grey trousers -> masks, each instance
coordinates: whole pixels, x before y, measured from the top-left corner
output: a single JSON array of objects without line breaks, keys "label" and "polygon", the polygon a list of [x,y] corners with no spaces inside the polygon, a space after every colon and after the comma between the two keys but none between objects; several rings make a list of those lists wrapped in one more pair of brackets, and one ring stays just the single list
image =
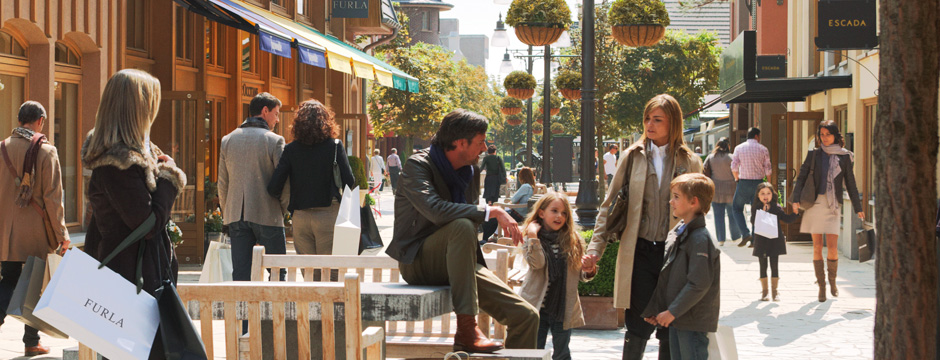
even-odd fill
[{"label": "grey trousers", "polygon": [[476,225],[468,219],[458,219],[444,226],[426,239],[412,264],[400,264],[401,275],[406,282],[413,285],[450,285],[453,305],[456,313],[466,315],[476,315],[481,309],[500,323],[507,326],[506,348],[535,349],[539,323],[538,310],[522,298],[513,292],[511,288],[497,277],[488,269],[477,263],[477,243]]},{"label": "grey trousers", "polygon": [[330,207],[311,208],[300,210],[295,210],[292,218],[294,248],[298,254],[321,255],[328,255],[332,254],[334,227],[339,208],[339,203],[334,200]]}]

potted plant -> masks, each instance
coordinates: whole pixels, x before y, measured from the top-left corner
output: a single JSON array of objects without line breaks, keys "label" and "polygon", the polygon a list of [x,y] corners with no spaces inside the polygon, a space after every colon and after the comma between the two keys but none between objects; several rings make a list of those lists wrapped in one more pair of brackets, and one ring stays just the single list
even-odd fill
[{"label": "potted plant", "polygon": [[[550,101],[549,112],[551,116],[555,116],[560,112],[561,106],[561,99],[556,95],[552,94],[550,97]],[[540,113],[544,107],[544,97],[539,100],[538,106]]]},{"label": "potted plant", "polygon": [[537,83],[534,76],[523,71],[513,71],[504,79],[504,87],[507,91],[507,93],[510,97],[521,100],[525,100],[531,98],[534,94]]},{"label": "potted plant", "polygon": [[206,239],[206,245],[212,241],[222,242],[222,232],[223,218],[220,211],[217,209],[205,213],[205,220],[204,227]]},{"label": "potted plant", "polygon": [[509,125],[513,126],[517,126],[522,124],[525,119],[520,115],[518,114],[514,114],[516,115],[510,115],[506,117],[506,121]]},{"label": "potted plant", "polygon": [[552,134],[561,134],[564,132],[564,128],[562,124],[558,123],[555,123],[551,124],[550,129]]},{"label": "potted plant", "polygon": [[360,203],[363,203],[368,192],[369,188],[368,177],[365,168],[362,163],[361,159],[355,156],[348,156],[348,161],[355,179],[356,183],[360,190]]},{"label": "potted plant", "polygon": [[179,228],[173,220],[169,220],[166,226],[166,229],[173,248],[175,249],[177,247],[183,242],[181,229]]},{"label": "potted plant", "polygon": [[670,24],[669,14],[661,0],[616,0],[612,4],[608,14],[610,23],[612,24],[612,35],[621,44],[634,47],[655,45],[664,36],[666,27]]},{"label": "potted plant", "polygon": [[[613,330],[623,325],[623,310],[614,308],[613,303],[613,297],[615,282],[616,264],[619,248],[619,241],[607,245],[604,253],[597,264],[597,273],[591,281],[579,283],[578,290],[580,297],[585,324],[581,329]],[[580,232],[585,242],[585,247],[590,243],[593,233],[593,229]]]},{"label": "potted plant", "polygon": [[569,100],[577,100],[581,98],[581,87],[582,85],[581,74],[578,72],[567,70],[568,71],[563,71],[558,74],[555,79],[555,85],[559,90],[563,97]]},{"label": "potted plant", "polygon": [[549,45],[557,41],[561,35],[572,23],[570,10],[565,0],[513,0],[507,15],[505,23],[513,27],[516,35],[523,43],[534,46],[540,46]]},{"label": "potted plant", "polygon": [[523,104],[521,100],[511,97],[506,96],[500,100],[500,106],[501,112],[505,115],[516,115],[522,112]]}]

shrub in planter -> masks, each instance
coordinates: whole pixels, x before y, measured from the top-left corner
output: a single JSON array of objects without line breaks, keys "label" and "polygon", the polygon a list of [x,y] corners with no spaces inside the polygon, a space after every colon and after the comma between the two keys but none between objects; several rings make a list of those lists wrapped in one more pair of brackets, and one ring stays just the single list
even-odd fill
[{"label": "shrub in planter", "polygon": [[358,157],[352,156],[348,156],[348,161],[351,168],[357,184],[361,190],[369,190],[368,179],[365,169],[362,162]]},{"label": "shrub in planter", "polygon": [[521,100],[511,97],[505,97],[500,100],[500,108],[502,113],[506,115],[514,115],[518,114],[522,112],[523,104]]},{"label": "shrub in planter", "polygon": [[[560,112],[561,106],[561,100],[556,94],[552,94],[550,98],[550,115],[555,116]],[[541,113],[544,106],[544,98],[539,100],[538,105],[539,112]]]},{"label": "shrub in planter", "polygon": [[509,125],[516,126],[521,125],[524,121],[525,120],[521,115],[517,114],[513,115],[506,116],[506,120]]},{"label": "shrub in planter", "polygon": [[651,46],[661,40],[665,33],[665,29],[670,23],[668,12],[661,0],[615,0],[608,13],[610,23],[613,24],[612,35],[621,44],[629,46]]},{"label": "shrub in planter", "polygon": [[506,23],[514,28],[517,38],[524,43],[533,46],[544,46],[556,42],[561,35],[572,23],[570,10],[565,0],[514,0],[511,5],[506,18]]},{"label": "shrub in planter", "polygon": [[582,84],[581,74],[579,72],[571,71],[561,71],[556,77],[554,83],[556,88],[558,88],[561,93],[566,99],[573,100],[580,99],[581,96],[580,91]]},{"label": "shrub in planter", "polygon": [[563,125],[559,123],[552,123],[550,127],[552,135],[553,134],[562,134],[564,131]]},{"label": "shrub in planter", "polygon": [[506,89],[509,96],[521,100],[525,100],[531,98],[534,94],[537,83],[534,76],[523,71],[512,71],[504,80],[504,88]]},{"label": "shrub in planter", "polygon": [[[614,292],[614,284],[618,252],[620,241],[607,245],[604,253],[597,264],[598,271],[594,279],[589,282],[579,283],[578,290],[580,296],[591,296],[612,297]],[[593,234],[593,230],[581,231],[582,238],[585,240],[585,248],[590,242]]]}]

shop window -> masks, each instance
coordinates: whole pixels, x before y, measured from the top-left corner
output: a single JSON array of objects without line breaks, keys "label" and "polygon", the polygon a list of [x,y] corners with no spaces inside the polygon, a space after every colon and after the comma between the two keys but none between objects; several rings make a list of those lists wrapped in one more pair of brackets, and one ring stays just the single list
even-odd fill
[{"label": "shop window", "polygon": [[127,0],[127,4],[126,8],[127,12],[126,16],[127,22],[126,29],[127,47],[133,49],[144,51],[148,50],[147,39],[148,22],[149,16],[146,15],[149,4],[149,0]]},{"label": "shop window", "polygon": [[206,61],[208,65],[224,68],[225,64],[225,29],[223,25],[206,19],[205,22],[205,45]]},{"label": "shop window", "polygon": [[287,75],[287,59],[280,56],[275,55],[271,55],[271,69],[272,77],[286,81]]},{"label": "shop window", "polygon": [[0,32],[0,56],[5,56],[26,57],[26,53],[25,49],[11,34],[1,31]]},{"label": "shop window", "polygon": [[79,157],[79,142],[80,136],[78,128],[80,105],[79,85],[75,83],[61,82],[55,82],[55,112],[53,141],[58,151],[61,168],[65,215],[65,222],[69,224],[79,222],[79,185],[78,181],[81,171],[78,161]]},{"label": "shop window", "polygon": [[257,73],[257,65],[258,57],[256,52],[255,45],[258,41],[256,36],[243,32],[239,32],[241,35],[241,64],[242,71],[250,73]]},{"label": "shop window", "polygon": [[302,16],[306,16],[306,10],[307,2],[304,0],[296,0],[296,8],[297,14]]},{"label": "shop window", "polygon": [[81,62],[79,57],[75,51],[74,51],[66,45],[58,41],[55,45],[55,62],[60,65],[64,65],[81,66]]},{"label": "shop window", "polygon": [[176,9],[176,57],[181,60],[188,61],[193,61],[193,44],[194,14],[191,12],[181,7],[177,6]]},{"label": "shop window", "polygon": [[18,124],[17,118],[19,107],[24,101],[25,77],[5,74],[0,74],[0,134],[9,135]]},{"label": "shop window", "polygon": [[425,31],[429,31],[431,30],[430,25],[430,19],[429,12],[427,11],[423,11],[421,17],[421,30]]}]

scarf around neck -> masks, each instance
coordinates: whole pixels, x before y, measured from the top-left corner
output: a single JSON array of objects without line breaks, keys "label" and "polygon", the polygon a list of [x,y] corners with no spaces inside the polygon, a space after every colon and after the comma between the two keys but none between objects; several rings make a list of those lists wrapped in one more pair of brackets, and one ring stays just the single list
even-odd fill
[{"label": "scarf around neck", "polygon": [[[549,285],[543,301],[543,305],[547,313],[554,317],[555,321],[564,321],[564,317],[566,308],[565,304],[567,267],[567,255],[561,251],[561,247],[558,242],[559,232],[551,230],[543,224],[537,235],[541,243],[548,271],[548,279]],[[560,251],[556,254],[552,247],[557,247]]]},{"label": "scarf around neck", "polygon": [[443,177],[446,184],[452,196],[452,201],[456,203],[468,203],[465,193],[469,185],[474,174],[472,166],[468,165],[455,169],[445,154],[444,150],[434,145],[430,146],[429,155],[433,163],[437,168]]},{"label": "scarf around neck", "polygon": [[267,130],[271,130],[270,129],[266,121],[259,117],[248,117],[238,128],[246,128],[250,127],[255,128],[263,128]]},{"label": "scarf around neck", "polygon": [[841,194],[835,194],[835,179],[841,172],[841,166],[838,155],[849,155],[852,162],[854,162],[854,154],[850,151],[837,144],[830,145],[821,147],[825,154],[829,155],[829,169],[827,169],[826,186],[826,194],[828,207],[832,213],[838,215],[840,199]]}]

